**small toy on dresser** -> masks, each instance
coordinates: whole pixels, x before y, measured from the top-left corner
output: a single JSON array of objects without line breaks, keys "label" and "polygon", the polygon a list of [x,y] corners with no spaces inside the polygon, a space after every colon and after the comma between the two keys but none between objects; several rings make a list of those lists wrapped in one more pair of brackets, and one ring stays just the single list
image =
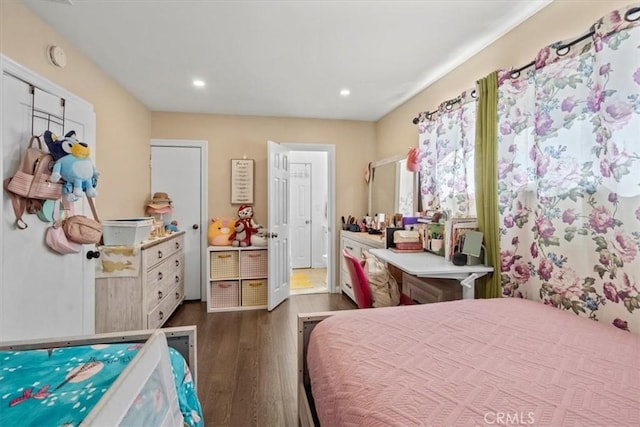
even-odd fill
[{"label": "small toy on dresser", "polygon": [[84,192],[89,197],[95,197],[96,193],[97,179],[99,175],[90,158],[90,150],[88,144],[78,140],[75,130],[69,131],[62,140],[48,130],[43,135],[50,152],[56,161],[54,165],[50,179],[51,182],[56,183],[62,179],[64,181],[63,192],[64,197],[70,201],[76,201]]},{"label": "small toy on dresser", "polygon": [[237,247],[244,247],[251,246],[251,236],[257,233],[262,226],[256,223],[253,219],[253,207],[248,205],[241,205],[238,210],[238,218],[235,224],[235,233],[232,240],[232,246]]}]

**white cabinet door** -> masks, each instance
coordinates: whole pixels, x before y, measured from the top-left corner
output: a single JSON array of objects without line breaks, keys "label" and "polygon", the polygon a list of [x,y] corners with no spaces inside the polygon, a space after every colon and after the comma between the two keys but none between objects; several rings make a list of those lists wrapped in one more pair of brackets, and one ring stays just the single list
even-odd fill
[{"label": "white cabinet door", "polygon": [[[0,341],[89,334],[94,333],[95,277],[95,259],[87,260],[86,252],[95,248],[86,244],[80,254],[62,255],[52,252],[44,243],[45,232],[49,224],[41,221],[36,215],[27,214],[23,217],[28,225],[27,229],[19,230],[14,227],[15,217],[8,194],[2,190],[0,238],[2,242],[0,261],[2,268],[0,275]],[[11,176],[17,168],[21,155],[33,133],[39,135],[47,128],[59,135],[74,129],[80,140],[90,145],[92,157],[95,153],[95,119],[92,106],[5,58],[0,56],[0,63],[3,70],[0,96],[2,111],[0,118],[1,137],[2,179]],[[91,213],[83,199],[74,206],[76,213]],[[48,114],[64,117],[64,130],[53,117]],[[20,80],[7,74],[8,70]],[[65,98],[64,108],[60,98]],[[35,88],[24,81],[32,82]]]}]

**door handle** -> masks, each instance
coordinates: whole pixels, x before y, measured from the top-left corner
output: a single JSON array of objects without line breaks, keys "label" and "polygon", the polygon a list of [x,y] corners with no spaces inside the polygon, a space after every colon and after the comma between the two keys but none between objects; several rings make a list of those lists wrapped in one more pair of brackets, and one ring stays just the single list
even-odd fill
[{"label": "door handle", "polygon": [[305,223],[306,224],[310,224],[310,220],[306,220]]},{"label": "door handle", "polygon": [[87,250],[86,257],[89,261],[90,260],[94,258],[96,258],[96,259],[100,257],[100,252],[98,251],[90,251],[92,250],[88,251]]},{"label": "door handle", "polygon": [[278,234],[276,233],[271,233],[269,237],[273,238],[277,238],[278,236]]},{"label": "door handle", "polygon": [[199,228],[198,224],[193,224],[192,227],[195,231],[196,230]]}]

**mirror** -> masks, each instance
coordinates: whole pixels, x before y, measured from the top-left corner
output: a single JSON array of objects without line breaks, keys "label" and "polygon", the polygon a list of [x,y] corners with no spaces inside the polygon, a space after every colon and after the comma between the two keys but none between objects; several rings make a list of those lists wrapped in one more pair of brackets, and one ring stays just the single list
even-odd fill
[{"label": "mirror", "polygon": [[372,216],[377,213],[384,213],[388,215],[396,213],[400,213],[404,216],[413,216],[416,209],[417,174],[406,170],[406,156],[395,156],[390,158],[371,163],[371,172],[369,184],[369,194],[368,213]]}]

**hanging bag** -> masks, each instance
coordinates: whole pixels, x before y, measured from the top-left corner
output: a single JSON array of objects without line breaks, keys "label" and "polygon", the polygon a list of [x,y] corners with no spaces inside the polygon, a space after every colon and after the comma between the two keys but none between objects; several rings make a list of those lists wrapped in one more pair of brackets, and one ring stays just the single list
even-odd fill
[{"label": "hanging bag", "polygon": [[68,240],[68,239],[62,226],[62,221],[60,219],[60,210],[59,203],[57,200],[52,213],[54,220],[53,224],[46,230],[45,241],[48,247],[54,251],[61,254],[68,254],[77,253],[82,250],[82,245]]},{"label": "hanging bag", "polygon": [[82,244],[98,244],[102,237],[102,227],[99,221],[93,200],[91,197],[87,197],[88,202],[92,212],[94,219],[89,218],[83,215],[75,215],[71,216],[64,221],[62,226],[67,237],[70,241]]},{"label": "hanging bag", "polygon": [[[42,208],[42,200],[58,200],[62,195],[62,183],[53,183],[49,181],[54,162],[53,157],[47,152],[42,149],[42,142],[38,136],[32,136],[26,150],[22,156],[19,168],[15,174],[4,181],[4,187],[9,194],[16,217],[16,228],[25,229],[29,226],[21,219],[25,212],[36,213]],[[38,144],[37,148],[33,146],[35,140]]]}]

